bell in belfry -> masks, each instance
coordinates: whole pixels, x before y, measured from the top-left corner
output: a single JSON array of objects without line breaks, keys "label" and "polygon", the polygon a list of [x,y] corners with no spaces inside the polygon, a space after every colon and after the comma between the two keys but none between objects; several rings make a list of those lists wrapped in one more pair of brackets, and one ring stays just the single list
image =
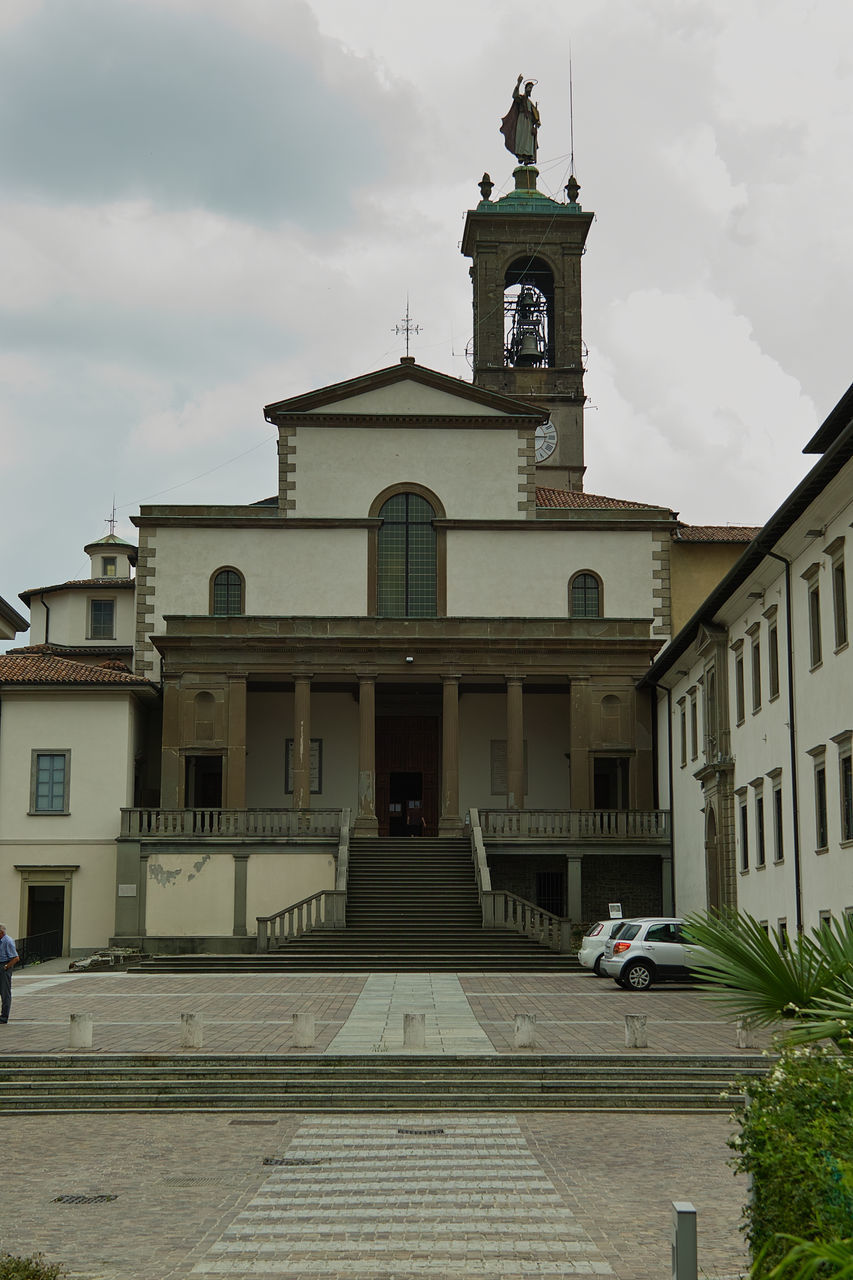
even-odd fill
[{"label": "bell in belfry", "polygon": [[516,300],[509,346],[509,362],[516,367],[533,367],[543,364],[545,349],[545,321],[543,299],[537,290],[525,284],[521,289]]}]

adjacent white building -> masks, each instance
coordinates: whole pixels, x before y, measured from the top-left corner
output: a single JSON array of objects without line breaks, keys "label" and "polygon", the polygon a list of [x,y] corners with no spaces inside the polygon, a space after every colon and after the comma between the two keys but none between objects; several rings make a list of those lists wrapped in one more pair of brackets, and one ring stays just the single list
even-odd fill
[{"label": "adjacent white building", "polygon": [[652,666],[645,683],[656,689],[660,748],[658,762],[661,802],[672,809],[676,907],[681,912],[725,905],[737,907],[784,934],[853,910],[853,671],[846,576],[853,505],[853,388],[849,389],[804,450],[821,458]]}]

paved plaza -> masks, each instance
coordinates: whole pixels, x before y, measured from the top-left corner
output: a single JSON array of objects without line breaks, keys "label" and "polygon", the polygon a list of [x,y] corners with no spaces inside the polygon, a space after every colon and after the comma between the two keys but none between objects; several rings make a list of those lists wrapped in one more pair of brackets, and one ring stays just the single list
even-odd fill
[{"label": "paved plaza", "polygon": [[[746,1266],[738,1226],[745,1189],[726,1165],[731,1121],[723,1115],[543,1111],[477,1114],[456,1112],[420,1114],[195,1113],[30,1115],[0,1119],[7,1170],[0,1248],[17,1253],[40,1250],[79,1280],[246,1280],[250,1277],[329,1277],[395,1280],[601,1275],[623,1280],[658,1280],[670,1274],[670,1201],[691,1199],[699,1213],[700,1276],[734,1280]],[[213,1052],[290,1053],[293,1012],[313,1012],[317,1021],[317,1054],[401,1052],[403,1012],[425,1013],[428,1052],[512,1053],[514,1013],[536,1014],[537,1052],[621,1053],[624,1049],[624,1012],[647,1013],[650,1053],[734,1052],[734,1030],[713,1005],[691,988],[662,987],[638,996],[587,975],[86,974],[69,976],[52,964],[15,977],[12,1020],[2,1031],[0,1054],[67,1052],[69,1012],[93,1014],[95,1052],[176,1052],[182,1011],[204,1013],[205,1048]],[[90,1203],[57,1202],[67,1196],[115,1197]]]}]

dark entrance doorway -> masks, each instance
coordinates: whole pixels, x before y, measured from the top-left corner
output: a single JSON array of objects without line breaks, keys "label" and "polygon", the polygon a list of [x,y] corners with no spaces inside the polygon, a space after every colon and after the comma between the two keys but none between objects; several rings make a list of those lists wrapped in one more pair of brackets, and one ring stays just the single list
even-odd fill
[{"label": "dark entrance doorway", "polygon": [[187,756],[186,761],[185,792],[185,803],[187,808],[222,808],[222,798],[223,761],[221,756]]},{"label": "dark entrance doorway", "polygon": [[376,764],[377,816],[380,836],[437,835],[439,811],[439,718],[434,716],[376,716]]},{"label": "dark entrance doorway", "polygon": [[55,932],[58,936],[58,949],[55,954],[62,954],[64,943],[65,886],[61,885],[30,885],[28,889],[27,904],[27,919],[26,936],[30,938]]},{"label": "dark entrance doorway", "polygon": [[613,810],[624,810],[628,808],[629,780],[629,757],[595,757],[593,765],[593,805],[594,809]]}]

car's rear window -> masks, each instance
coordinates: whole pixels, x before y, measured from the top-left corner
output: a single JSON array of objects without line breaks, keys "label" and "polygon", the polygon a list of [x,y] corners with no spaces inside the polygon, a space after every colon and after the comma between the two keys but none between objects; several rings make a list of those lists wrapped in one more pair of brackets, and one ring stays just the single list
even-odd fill
[{"label": "car's rear window", "polygon": [[636,937],[641,927],[639,924],[629,923],[625,923],[620,929],[616,930],[613,936],[621,941],[630,940]]},{"label": "car's rear window", "polygon": [[585,936],[588,937],[595,937],[603,930],[603,923],[599,922],[589,928],[589,929]]}]

